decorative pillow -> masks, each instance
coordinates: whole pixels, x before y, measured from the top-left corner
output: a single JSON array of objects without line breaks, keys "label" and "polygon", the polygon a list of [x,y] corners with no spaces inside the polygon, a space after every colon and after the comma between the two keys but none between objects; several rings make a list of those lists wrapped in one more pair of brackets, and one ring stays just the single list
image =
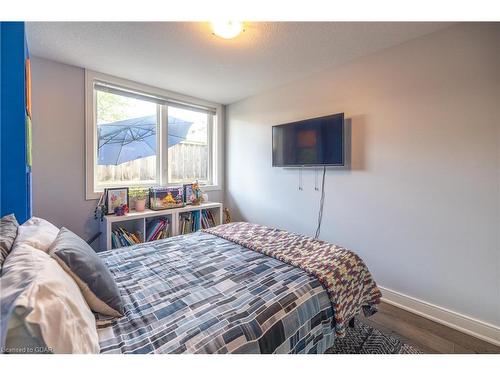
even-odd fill
[{"label": "decorative pillow", "polygon": [[43,251],[47,252],[49,247],[55,239],[59,231],[58,228],[46,220],[37,217],[33,217],[18,227],[18,233],[15,244],[26,244]]},{"label": "decorative pillow", "polygon": [[19,225],[16,219],[14,214],[10,214],[5,216],[0,219],[0,269],[1,269],[6,257],[10,252],[17,235]]},{"label": "decorative pillow", "polygon": [[78,236],[63,226],[49,250],[49,255],[56,259],[63,269],[71,275],[81,289],[82,293],[90,307],[94,311],[108,316],[117,317],[123,316],[124,311],[123,304],[117,285],[110,271],[89,245]]},{"label": "decorative pillow", "polygon": [[15,244],[11,253],[5,262],[1,279],[2,292],[0,298],[1,324],[0,328],[1,336],[0,346],[3,351],[11,353],[99,353],[99,345],[95,317],[85,301],[76,283],[49,255],[26,244]]}]

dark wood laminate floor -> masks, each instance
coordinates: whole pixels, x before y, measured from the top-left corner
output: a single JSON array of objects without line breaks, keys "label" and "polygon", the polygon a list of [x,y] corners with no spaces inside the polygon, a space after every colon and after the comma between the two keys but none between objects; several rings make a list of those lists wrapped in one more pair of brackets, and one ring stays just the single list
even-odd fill
[{"label": "dark wood laminate floor", "polygon": [[463,354],[468,353],[500,353],[500,347],[468,335],[386,303],[382,302],[379,307],[379,311],[374,315],[368,318],[360,317],[360,319],[375,328],[387,334],[391,334],[398,338],[403,342],[419,348],[425,353],[443,353],[448,354],[459,353]]}]

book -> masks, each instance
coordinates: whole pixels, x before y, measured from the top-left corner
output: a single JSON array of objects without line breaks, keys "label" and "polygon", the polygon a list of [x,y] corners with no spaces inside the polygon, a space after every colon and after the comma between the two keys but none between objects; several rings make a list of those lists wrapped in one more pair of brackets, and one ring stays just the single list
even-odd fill
[{"label": "book", "polygon": [[201,213],[202,217],[201,218],[201,224],[203,229],[211,228],[212,227],[216,226],[215,218],[210,210],[202,210]]},{"label": "book", "polygon": [[180,234],[188,234],[194,231],[195,231],[195,222],[193,214],[195,212],[185,212],[180,215],[180,224],[179,222],[180,227],[179,228]]},{"label": "book", "polygon": [[130,246],[141,243],[140,237],[138,234],[132,233],[122,227],[118,227],[112,231],[111,237],[112,243],[112,248],[117,248],[121,247]]},{"label": "book", "polygon": [[170,224],[168,219],[164,218],[159,218],[159,219],[155,221],[148,224],[149,228],[148,233],[147,231],[146,241],[150,241],[167,238],[169,237],[168,231],[169,227]]}]

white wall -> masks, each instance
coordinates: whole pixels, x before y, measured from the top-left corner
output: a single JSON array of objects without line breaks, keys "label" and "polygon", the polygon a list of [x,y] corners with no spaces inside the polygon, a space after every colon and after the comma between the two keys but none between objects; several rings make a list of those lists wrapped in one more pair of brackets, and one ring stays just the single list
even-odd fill
[{"label": "white wall", "polygon": [[271,126],[290,121],[340,112],[352,121],[352,167],[350,171],[327,170],[326,197],[321,238],[354,250],[364,259],[380,285],[416,298],[495,325],[500,325],[500,154],[500,29],[498,25],[458,25],[357,60],[342,67],[316,74],[304,79],[228,106],[226,116],[226,198],[235,218],[313,235],[315,230],[320,194],[314,190],[314,172],[304,171],[304,191],[298,191],[298,171],[271,167]]},{"label": "white wall", "polygon": [[[87,240],[98,231],[98,222],[93,219],[96,200],[85,200],[85,133],[84,102],[84,69],[32,56],[33,139],[33,214],[47,219],[58,226],[65,226]],[[222,191],[209,192],[209,199],[220,202],[223,197]]]}]

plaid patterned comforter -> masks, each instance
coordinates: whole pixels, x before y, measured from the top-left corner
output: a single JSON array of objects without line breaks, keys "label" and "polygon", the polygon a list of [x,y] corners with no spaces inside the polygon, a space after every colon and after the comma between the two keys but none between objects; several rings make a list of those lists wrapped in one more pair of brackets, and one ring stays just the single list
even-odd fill
[{"label": "plaid patterned comforter", "polygon": [[381,293],[364,262],[353,252],[341,247],[305,236],[281,230],[244,222],[237,222],[211,228],[204,231],[218,236],[300,268],[317,278],[326,289],[335,312],[335,329],[338,336],[343,336],[349,320],[357,315],[363,309],[366,315],[370,315],[375,311],[374,306],[380,302]]},{"label": "plaid patterned comforter", "polygon": [[98,321],[98,332],[102,353],[322,353],[333,345],[335,335],[332,305],[326,291],[317,278],[298,268],[219,237],[206,233],[197,233],[105,252],[99,254],[114,276],[124,300],[126,313],[123,318]]}]

